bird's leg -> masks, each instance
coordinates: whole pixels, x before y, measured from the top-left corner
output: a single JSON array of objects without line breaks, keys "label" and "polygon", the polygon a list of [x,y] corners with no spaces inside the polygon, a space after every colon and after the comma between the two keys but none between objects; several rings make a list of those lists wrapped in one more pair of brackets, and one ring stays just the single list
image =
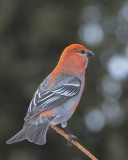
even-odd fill
[{"label": "bird's leg", "polygon": [[68,141],[68,146],[72,146],[72,144],[71,140],[73,139],[75,142],[77,139],[77,137],[71,134],[71,133],[67,127],[65,127],[65,131],[68,135],[69,136]]}]

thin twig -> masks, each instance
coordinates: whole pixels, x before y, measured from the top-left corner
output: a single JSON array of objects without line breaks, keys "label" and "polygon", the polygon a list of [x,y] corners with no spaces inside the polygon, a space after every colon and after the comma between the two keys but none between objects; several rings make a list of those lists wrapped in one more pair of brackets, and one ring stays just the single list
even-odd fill
[{"label": "thin twig", "polygon": [[[75,142],[72,138],[71,142],[79,149],[86,155],[93,160],[99,160],[93,155],[79,143],[76,141]],[[49,126],[56,131],[56,132],[64,137],[68,140],[69,137],[68,136],[65,132],[56,126],[52,125]]]}]

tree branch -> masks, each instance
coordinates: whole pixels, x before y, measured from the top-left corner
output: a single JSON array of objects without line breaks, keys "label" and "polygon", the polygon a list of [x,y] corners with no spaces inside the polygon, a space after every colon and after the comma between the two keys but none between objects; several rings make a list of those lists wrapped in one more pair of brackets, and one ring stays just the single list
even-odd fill
[{"label": "tree branch", "polygon": [[[86,155],[93,160],[99,160],[93,155],[79,143],[77,141],[71,140],[72,143]],[[61,129],[56,126],[52,125],[49,126],[59,134],[64,137],[68,140],[68,135]]]}]

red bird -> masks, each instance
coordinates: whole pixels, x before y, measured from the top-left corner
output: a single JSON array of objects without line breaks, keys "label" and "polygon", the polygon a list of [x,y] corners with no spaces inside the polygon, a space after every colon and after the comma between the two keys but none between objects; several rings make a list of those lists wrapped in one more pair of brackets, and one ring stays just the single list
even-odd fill
[{"label": "red bird", "polygon": [[70,119],[74,112],[79,102],[84,88],[85,82],[85,70],[87,67],[88,62],[88,58],[92,56],[94,54],[93,53],[83,46],[79,44],[72,44],[64,49],[64,50],[57,65],[50,75],[47,76],[45,80],[41,83],[34,96],[29,106],[27,114],[25,118],[25,122],[22,130],[13,137],[7,141],[7,144],[9,144],[24,140],[26,139],[31,142],[35,143],[39,145],[42,145],[46,143],[46,134],[50,124],[55,125],[61,124],[61,125],[67,132],[69,136],[69,141],[70,143],[71,139],[76,139],[76,137],[71,134],[67,128],[67,121]]}]

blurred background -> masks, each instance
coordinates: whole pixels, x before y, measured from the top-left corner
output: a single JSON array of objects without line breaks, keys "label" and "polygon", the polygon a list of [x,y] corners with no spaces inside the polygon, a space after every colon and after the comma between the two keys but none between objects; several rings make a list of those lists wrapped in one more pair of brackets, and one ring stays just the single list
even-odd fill
[{"label": "blurred background", "polygon": [[90,59],[86,74],[86,84],[83,96],[75,113],[68,123],[69,127],[73,134],[77,136],[80,143],[82,144],[97,157],[101,160],[128,160],[128,1],[124,0],[78,0],[67,0],[63,1],[55,0],[27,0],[29,1],[21,0],[0,0],[0,91],[0,160],[66,160],[90,160],[85,155],[76,148],[67,146],[67,141],[50,128],[47,135],[47,144],[43,146],[39,146],[25,141],[11,145],[7,145],[4,143],[22,128],[27,109],[35,91],[44,78],[50,73],[57,63],[60,55],[64,48],[70,44],[75,43],[79,43],[84,45],[96,55]]}]

